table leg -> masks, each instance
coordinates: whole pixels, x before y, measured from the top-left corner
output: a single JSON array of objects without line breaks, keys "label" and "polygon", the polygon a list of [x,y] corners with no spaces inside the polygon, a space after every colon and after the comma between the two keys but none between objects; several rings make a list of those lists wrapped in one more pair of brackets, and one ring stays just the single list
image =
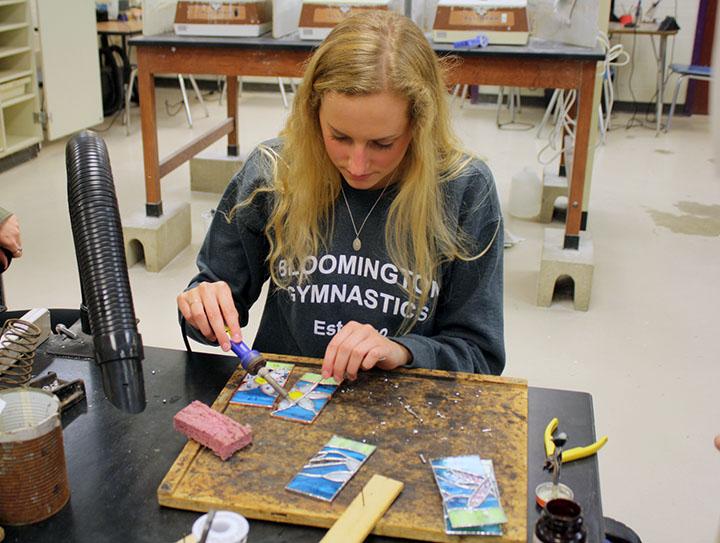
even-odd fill
[{"label": "table leg", "polygon": [[662,128],[662,120],[664,100],[665,80],[666,61],[667,49],[667,36],[661,34],[660,39],[660,49],[658,62],[657,85],[657,92],[658,94],[656,104],[656,136],[659,135]]},{"label": "table leg", "polygon": [[227,94],[227,117],[234,119],[233,129],[228,135],[228,139],[227,154],[230,156],[239,156],[237,121],[237,114],[238,108],[237,104],[238,98],[238,81],[236,75],[228,75],[226,84]]},{"label": "table leg", "polygon": [[138,61],[138,86],[140,102],[141,125],[146,194],[146,214],[150,217],[161,217],[163,212],[161,195],[158,141],[156,119],[156,109],[154,76],[147,67],[147,63],[143,61],[144,54],[142,46],[137,48]]},{"label": "table leg", "polygon": [[590,152],[590,133],[592,121],[596,75],[596,63],[589,62],[583,64],[581,82],[578,92],[577,105],[577,119],[575,143],[573,159],[572,175],[570,185],[564,242],[564,249],[579,249],[579,235],[582,218],[582,205],[584,190],[586,168],[588,161],[588,156]]}]

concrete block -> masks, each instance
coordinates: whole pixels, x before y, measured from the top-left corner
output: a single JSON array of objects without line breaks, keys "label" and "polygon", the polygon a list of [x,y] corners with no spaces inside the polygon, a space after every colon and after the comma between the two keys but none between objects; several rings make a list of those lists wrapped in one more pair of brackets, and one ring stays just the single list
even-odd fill
[{"label": "concrete block", "polygon": [[563,276],[569,276],[574,282],[573,302],[576,310],[588,311],[589,306],[594,266],[594,254],[592,238],[589,232],[580,232],[580,238],[579,249],[563,249],[564,229],[546,228],[538,283],[537,305],[547,307],[551,306],[554,289],[558,279]]},{"label": "concrete block", "polygon": [[191,243],[191,219],[190,204],[185,202],[176,204],[170,204],[163,202],[165,210],[160,218],[148,217],[143,210],[123,221],[124,244],[128,268],[144,258],[146,270],[152,272],[159,272],[176,256]]},{"label": "concrete block", "polygon": [[190,186],[192,191],[196,191],[216,193],[222,194],[233,177],[241,168],[243,164],[243,158],[236,156],[230,156],[218,151],[205,150],[190,160]]},{"label": "concrete block", "polygon": [[539,214],[537,220],[542,223],[551,223],[555,206],[555,203],[559,197],[567,197],[569,193],[569,187],[567,178],[545,171],[543,178],[543,183],[541,195],[541,205]]}]

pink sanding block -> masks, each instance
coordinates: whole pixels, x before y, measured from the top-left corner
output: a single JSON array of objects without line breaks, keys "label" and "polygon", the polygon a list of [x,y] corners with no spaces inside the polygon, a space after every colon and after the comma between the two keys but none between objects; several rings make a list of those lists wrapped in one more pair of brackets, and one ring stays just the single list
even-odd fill
[{"label": "pink sanding block", "polygon": [[193,401],[174,416],[173,420],[174,428],[188,437],[209,448],[223,460],[227,460],[238,450],[246,446],[252,442],[251,426],[240,424],[227,416],[216,411],[199,401]]}]

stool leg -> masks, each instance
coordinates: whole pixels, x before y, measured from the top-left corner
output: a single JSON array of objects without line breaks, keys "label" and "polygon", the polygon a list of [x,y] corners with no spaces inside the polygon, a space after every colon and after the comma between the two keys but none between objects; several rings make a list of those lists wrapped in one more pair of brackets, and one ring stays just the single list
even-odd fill
[{"label": "stool leg", "polygon": [[185,86],[184,78],[183,78],[182,74],[178,74],[178,79],[181,91],[184,107],[185,109],[187,122],[189,127],[192,128],[193,124],[192,123],[192,116],[190,110],[189,103]]},{"label": "stool leg", "polygon": [[559,96],[555,106],[555,110],[553,116],[553,123],[556,127],[561,121],[560,118],[565,107],[565,91],[561,89],[559,92]]},{"label": "stool leg", "polygon": [[665,131],[667,133],[671,127],[671,123],[675,110],[681,84],[686,77],[682,74],[678,79],[675,88],[672,101],[670,110],[668,114],[668,119],[666,124]]},{"label": "stool leg", "polygon": [[285,90],[284,85],[283,79],[280,77],[278,77],[278,82],[282,100],[285,109],[288,109],[288,102]]},{"label": "stool leg", "polygon": [[542,130],[544,129],[553,113],[554,109],[560,93],[560,89],[556,89],[553,94],[547,107],[541,122],[538,128],[536,135],[537,138],[541,137]]},{"label": "stool leg", "polygon": [[465,103],[465,99],[467,94],[469,90],[469,85],[465,84],[462,88],[460,99],[461,99],[460,107],[464,109]]},{"label": "stool leg", "polygon": [[500,111],[503,103],[504,91],[505,87],[500,86],[498,92],[497,104],[496,111],[496,125],[498,128],[501,126],[500,119]]},{"label": "stool leg", "polygon": [[137,76],[138,68],[133,68],[131,72],[127,90],[125,98],[125,109],[124,116],[126,121],[125,125],[126,129],[126,135],[130,135],[130,105],[133,88],[136,77]]},{"label": "stool leg", "polygon": [[510,124],[514,124],[516,117],[516,112],[521,113],[521,109],[519,97],[519,90],[514,87],[510,89],[508,96],[509,100],[510,119]]},{"label": "stool leg", "polygon": [[451,107],[454,106],[456,100],[459,92],[460,92],[461,86],[460,84],[456,84],[453,88],[451,95],[450,103]]},{"label": "stool leg", "polygon": [[520,89],[519,87],[515,87],[514,89],[513,87],[513,95],[516,101],[517,112],[522,115],[522,109],[521,98]]},{"label": "stool leg", "polygon": [[204,110],[206,117],[209,117],[209,112],[207,106],[204,101],[195,79],[192,75],[189,75],[189,78],[197,98],[202,106]]}]

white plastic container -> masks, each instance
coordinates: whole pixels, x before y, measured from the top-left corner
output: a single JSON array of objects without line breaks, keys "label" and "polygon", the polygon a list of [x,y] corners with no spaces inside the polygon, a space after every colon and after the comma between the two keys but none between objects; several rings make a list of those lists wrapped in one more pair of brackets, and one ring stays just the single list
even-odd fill
[{"label": "white plastic container", "polygon": [[119,0],[110,0],[106,2],[108,11],[108,21],[117,21],[119,14]]},{"label": "white plastic container", "polygon": [[[246,543],[249,530],[249,524],[243,515],[229,511],[217,511],[214,517],[207,539],[207,543]],[[196,540],[200,541],[207,518],[207,513],[198,518],[194,523],[192,529],[192,533]]]},{"label": "white plastic container", "polygon": [[511,215],[518,218],[527,219],[531,219],[537,217],[540,213],[542,193],[542,181],[535,171],[526,166],[521,172],[519,172],[512,177],[508,210]]}]

